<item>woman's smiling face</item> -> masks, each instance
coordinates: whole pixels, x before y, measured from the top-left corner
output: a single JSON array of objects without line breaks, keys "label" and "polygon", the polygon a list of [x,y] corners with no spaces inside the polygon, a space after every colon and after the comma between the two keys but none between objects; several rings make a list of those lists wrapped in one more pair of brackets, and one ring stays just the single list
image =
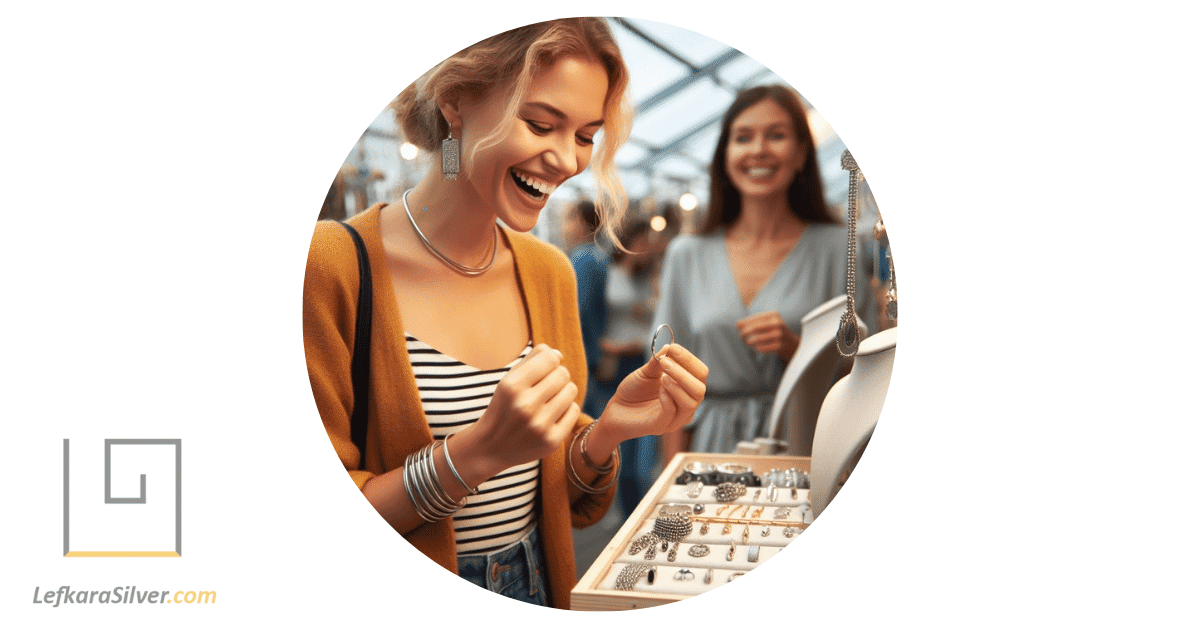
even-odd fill
[{"label": "woman's smiling face", "polygon": [[[560,184],[586,169],[592,156],[594,137],[601,128],[608,85],[607,72],[599,63],[585,58],[569,56],[559,59],[535,76],[513,119],[505,121],[506,100],[504,94],[496,93],[476,101],[466,100],[461,105],[462,151],[467,160],[458,185],[466,186],[467,198],[492,211],[511,228],[525,233],[533,228],[550,195]],[[498,142],[470,155],[478,141],[497,129],[503,129]]]},{"label": "woman's smiling face", "polygon": [[732,122],[726,154],[725,167],[732,185],[746,198],[762,198],[785,194],[794,177],[804,168],[806,158],[794,129],[792,120],[785,109],[769,97],[743,110]]}]

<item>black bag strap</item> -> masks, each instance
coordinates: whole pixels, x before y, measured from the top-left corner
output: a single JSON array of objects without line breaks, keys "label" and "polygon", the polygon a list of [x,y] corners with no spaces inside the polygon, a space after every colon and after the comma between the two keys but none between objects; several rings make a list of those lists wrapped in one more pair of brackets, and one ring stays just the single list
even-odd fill
[{"label": "black bag strap", "polygon": [[370,356],[372,317],[372,285],[369,261],[364,241],[355,228],[341,221],[341,226],[345,228],[353,240],[356,248],[360,279],[356,310],[355,335],[351,367],[352,385],[354,403],[351,418],[351,439],[360,452],[360,469],[365,461],[368,401],[370,381]]}]

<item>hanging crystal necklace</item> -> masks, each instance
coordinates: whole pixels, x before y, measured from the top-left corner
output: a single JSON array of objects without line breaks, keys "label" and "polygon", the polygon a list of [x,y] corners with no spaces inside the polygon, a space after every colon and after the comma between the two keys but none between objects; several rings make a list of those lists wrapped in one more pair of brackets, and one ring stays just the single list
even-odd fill
[{"label": "hanging crystal necklace", "polygon": [[[888,288],[885,297],[885,308],[886,314],[890,322],[896,323],[898,314],[897,309],[897,296],[894,265],[889,241],[886,245],[884,252],[888,265]],[[874,227],[874,239],[882,243],[886,235],[886,228],[880,215]]]},{"label": "hanging crystal necklace", "polygon": [[459,264],[439,251],[423,233],[418,226],[412,214],[407,201],[408,196],[412,189],[405,191],[402,196],[402,203],[412,227],[426,248],[440,260],[453,269],[465,275],[472,276],[477,276],[487,271],[494,263],[498,246],[498,235],[499,227],[495,226],[491,257],[487,264],[481,267],[472,267]]},{"label": "hanging crystal necklace", "polygon": [[856,355],[860,338],[854,302],[857,240],[856,233],[856,221],[858,206],[857,197],[858,179],[860,172],[856,162],[849,151],[845,150],[841,157],[841,167],[849,172],[848,207],[847,279],[847,309],[841,319],[837,339],[837,349],[842,356],[849,357]]},{"label": "hanging crystal necklace", "polygon": [[893,323],[897,322],[898,316],[897,294],[894,265],[892,255],[889,247],[887,258],[889,265],[889,279],[890,287],[887,295],[886,312],[889,319]]}]

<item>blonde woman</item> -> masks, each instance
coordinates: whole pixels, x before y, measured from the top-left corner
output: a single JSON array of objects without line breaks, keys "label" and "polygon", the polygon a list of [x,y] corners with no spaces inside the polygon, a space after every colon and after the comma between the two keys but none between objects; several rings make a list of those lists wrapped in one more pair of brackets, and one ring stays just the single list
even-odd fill
[{"label": "blonde woman", "polygon": [[597,422],[580,413],[587,376],[571,265],[558,250],[527,235],[556,187],[588,167],[595,150],[600,212],[610,226],[623,210],[624,199],[612,158],[628,132],[627,69],[605,21],[597,17],[539,23],[491,37],[452,56],[405,89],[392,105],[408,140],[436,154],[436,164],[414,188],[349,220],[365,242],[374,284],[369,407],[365,444],[361,449],[351,440],[350,418],[355,402],[350,379],[358,274],[352,240],[338,223],[317,224],[305,281],[304,331],[309,372],[319,410],[337,454],[364,496],[399,533],[434,561],[489,590],[532,603],[567,608],[576,573],[570,529],[599,521],[611,502],[618,462],[612,452],[626,439],[671,431],[687,423],[704,396],[707,367],[680,345],[669,346],[626,379]]}]

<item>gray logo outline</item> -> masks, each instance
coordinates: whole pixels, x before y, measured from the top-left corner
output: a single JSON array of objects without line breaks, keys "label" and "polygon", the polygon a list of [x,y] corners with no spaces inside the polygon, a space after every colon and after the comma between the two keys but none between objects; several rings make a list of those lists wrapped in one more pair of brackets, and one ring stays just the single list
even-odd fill
[{"label": "gray logo outline", "polygon": [[[146,504],[146,474],[140,474],[140,495],[136,497],[111,497],[111,449],[113,445],[173,445],[175,449],[175,555],[182,556],[181,546],[182,536],[181,532],[182,490],[181,439],[105,439],[105,504]],[[69,530],[69,439],[63,438],[63,553],[64,557],[70,553]]]}]

